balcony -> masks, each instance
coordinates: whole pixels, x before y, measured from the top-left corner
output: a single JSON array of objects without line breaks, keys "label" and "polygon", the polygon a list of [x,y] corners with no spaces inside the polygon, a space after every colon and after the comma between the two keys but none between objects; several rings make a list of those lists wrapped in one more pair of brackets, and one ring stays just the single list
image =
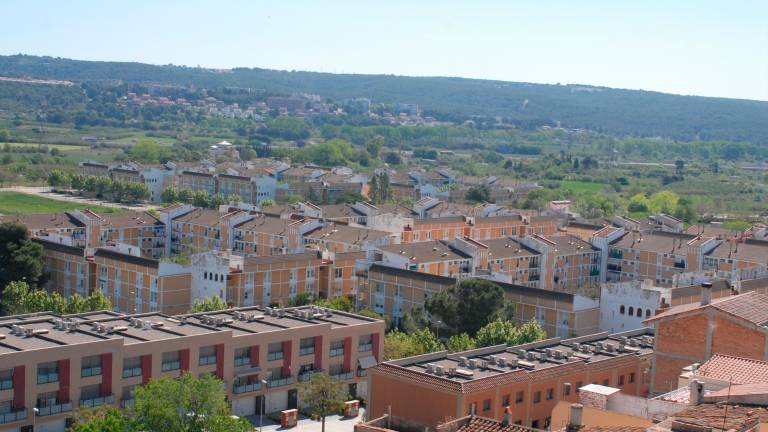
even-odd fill
[{"label": "balcony", "polygon": [[249,357],[236,357],[234,360],[234,366],[237,367],[246,366],[250,366],[251,364],[251,358]]},{"label": "balcony", "polygon": [[38,373],[37,382],[37,384],[41,384],[54,383],[59,382],[59,373],[57,372],[51,372],[49,373]]},{"label": "balcony", "polygon": [[334,375],[330,375],[332,379],[333,378],[339,380],[347,380],[352,379],[354,375],[352,371],[348,371],[350,372],[342,372]]},{"label": "balcony", "polygon": [[357,377],[366,377],[368,371],[365,369],[358,369],[356,373]]},{"label": "balcony", "polygon": [[271,388],[289,385],[293,383],[293,378],[289,376],[290,377],[271,379],[267,381],[267,385],[270,389]]},{"label": "balcony", "polygon": [[128,408],[133,406],[135,401],[135,399],[124,399],[120,401],[120,407],[123,408]]},{"label": "balcony", "polygon": [[122,373],[122,377],[125,378],[129,378],[139,376],[143,375],[142,374],[142,368],[140,367],[134,367],[136,368],[131,368],[123,369]]},{"label": "balcony", "polygon": [[320,368],[315,370],[309,370],[302,372],[299,373],[298,377],[298,381],[301,382],[306,382],[310,381],[313,375],[313,374],[323,372]]},{"label": "balcony", "polygon": [[0,424],[5,424],[23,420],[27,419],[28,415],[28,411],[24,408],[23,410],[1,414],[0,415]]},{"label": "balcony", "polygon": [[80,407],[95,407],[108,404],[114,404],[114,395],[108,395],[104,396],[86,399],[80,399]]},{"label": "balcony", "polygon": [[13,381],[10,379],[6,379],[8,380],[4,380],[0,381],[0,391],[13,389]]},{"label": "balcony", "polygon": [[359,344],[358,347],[358,352],[368,352],[372,351],[373,345],[372,343],[365,343],[363,344]]},{"label": "balcony", "polygon": [[280,352],[269,352],[268,355],[268,361],[270,361],[279,360],[284,358],[284,355],[282,351],[278,351]]},{"label": "balcony", "polygon": [[93,367],[89,367],[81,368],[81,377],[87,377],[98,376],[102,374],[102,370],[101,366],[95,366]]},{"label": "balcony", "polygon": [[262,386],[261,382],[254,382],[256,383],[246,384],[241,385],[235,384],[233,386],[233,394],[241,394],[253,392],[260,390]]},{"label": "balcony", "polygon": [[43,407],[39,407],[37,411],[37,416],[43,417],[72,411],[73,407],[72,402],[66,402],[68,403],[50,405]]},{"label": "balcony", "polygon": [[162,363],[161,370],[162,372],[166,372],[178,370],[180,369],[180,361],[172,361],[170,362],[166,362]]},{"label": "balcony", "polygon": [[204,366],[209,365],[216,364],[216,355],[212,355],[208,356],[201,356],[199,359],[199,366]]},{"label": "balcony", "polygon": [[315,347],[313,346],[309,347],[304,347],[300,348],[300,356],[304,356],[313,355],[315,352]]},{"label": "balcony", "polygon": [[336,357],[343,356],[344,354],[344,348],[334,348],[336,349],[331,349],[329,355],[331,357]]}]

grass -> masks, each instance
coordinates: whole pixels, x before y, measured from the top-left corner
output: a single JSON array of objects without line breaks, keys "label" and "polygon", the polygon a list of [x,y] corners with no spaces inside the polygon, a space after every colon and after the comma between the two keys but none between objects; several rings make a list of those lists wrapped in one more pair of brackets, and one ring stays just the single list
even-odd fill
[{"label": "grass", "polygon": [[607,185],[603,183],[588,182],[568,180],[562,180],[559,187],[562,191],[563,190],[567,189],[577,194],[584,193],[588,193],[592,194],[601,192]]},{"label": "grass", "polygon": [[90,147],[86,145],[82,146],[67,144],[55,144],[33,143],[8,143],[6,144],[12,147],[33,148],[37,148],[41,146],[45,146],[51,149],[55,148],[63,152],[65,151],[82,150]]},{"label": "grass", "polygon": [[5,214],[23,214],[48,213],[68,211],[89,208],[97,212],[104,213],[120,212],[120,209],[62,201],[17,192],[3,191],[0,194],[0,213]]}]

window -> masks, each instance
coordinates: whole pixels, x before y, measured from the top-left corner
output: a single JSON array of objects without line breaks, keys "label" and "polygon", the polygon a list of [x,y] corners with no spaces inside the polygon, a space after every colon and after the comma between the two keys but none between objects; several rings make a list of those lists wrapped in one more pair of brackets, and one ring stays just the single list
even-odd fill
[{"label": "window", "polygon": [[576,387],[575,392],[578,393],[580,392],[580,388],[583,386],[583,382],[582,381],[578,381],[576,384]]},{"label": "window", "polygon": [[217,359],[216,356],[216,346],[206,346],[200,348],[199,355],[199,365],[202,366],[208,365],[215,364]]},{"label": "window", "polygon": [[630,383],[630,384],[635,382],[635,373],[630,373],[628,377],[628,383]]},{"label": "window", "polygon": [[311,355],[315,353],[315,341],[314,337],[307,337],[309,338],[304,338],[300,340],[300,355],[303,356],[307,355]]},{"label": "window", "polygon": [[506,407],[510,405],[511,394],[507,394],[505,395],[503,395],[501,405],[502,407]]},{"label": "window", "polygon": [[95,356],[90,356],[82,358],[81,369],[81,377],[97,376],[102,374],[101,363],[101,358],[100,354]]},{"label": "window", "polygon": [[278,360],[283,359],[283,345],[280,341],[276,343],[269,344],[268,349],[268,361]]},{"label": "window", "polygon": [[329,356],[331,357],[335,357],[344,355],[344,341],[342,340],[331,341],[330,352]]},{"label": "window", "polygon": [[522,391],[518,391],[517,393],[516,391],[515,403],[518,404],[525,402],[524,401],[524,392]]},{"label": "window", "polygon": [[645,317],[647,318],[651,317],[651,311],[650,309],[646,309],[645,313]]},{"label": "window", "polygon": [[552,388],[546,390],[546,400],[552,400],[554,396],[554,392]]},{"label": "window", "polygon": [[570,383],[565,383],[563,387],[563,395],[565,396],[569,396],[571,391],[571,387]]},{"label": "window", "polygon": [[534,391],[533,402],[535,404],[536,404],[540,402],[541,398],[541,391],[536,391],[535,393]]},{"label": "window", "polygon": [[533,420],[531,424],[531,427],[535,429],[538,429],[539,427],[539,420]]},{"label": "window", "polygon": [[491,399],[485,399],[483,402],[483,411],[490,411],[491,407]]},{"label": "window", "polygon": [[373,338],[371,334],[366,335],[359,336],[358,345],[358,352],[368,352],[372,351],[373,347]]},{"label": "window", "polygon": [[631,305],[628,309],[628,315],[631,316],[634,314],[634,309]]},{"label": "window", "polygon": [[123,361],[123,370],[122,374],[123,378],[128,378],[142,375],[141,357],[132,357],[130,358],[125,358]]},{"label": "window", "polygon": [[0,370],[0,391],[4,390],[8,390],[13,388],[13,369],[7,369],[5,370]]},{"label": "window", "polygon": [[59,375],[58,362],[39,363],[37,370],[37,383],[42,384],[58,382],[59,380]]},{"label": "window", "polygon": [[609,379],[604,379],[602,385],[605,386],[609,386]]},{"label": "window", "polygon": [[620,314],[624,315],[625,313],[625,306],[623,305],[621,305],[619,309]]},{"label": "window", "polygon": [[638,308],[636,312],[636,317],[642,317],[642,309],[640,308]]},{"label": "window", "polygon": [[162,354],[162,364],[161,368],[162,372],[172,371],[181,369],[180,360],[180,355],[179,351],[174,351],[172,352],[167,352]]},{"label": "window", "polygon": [[343,277],[343,269],[341,268],[336,268],[335,271],[335,278],[339,279]]},{"label": "window", "polygon": [[243,348],[236,348],[234,354],[234,363],[235,367],[237,367],[251,364],[251,351],[250,347],[245,347]]},{"label": "window", "polygon": [[618,380],[618,386],[621,387],[624,385],[624,375],[619,375]]}]

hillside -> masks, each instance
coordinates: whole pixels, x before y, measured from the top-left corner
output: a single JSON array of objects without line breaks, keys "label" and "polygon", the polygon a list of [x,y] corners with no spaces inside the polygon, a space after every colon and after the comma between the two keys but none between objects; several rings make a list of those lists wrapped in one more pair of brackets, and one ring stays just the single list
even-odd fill
[{"label": "hillside", "polygon": [[402,102],[417,103],[428,113],[443,118],[478,115],[506,117],[512,123],[527,126],[560,123],[563,127],[584,128],[611,134],[650,137],[662,136],[682,140],[714,140],[747,141],[768,145],[768,102],[675,95],[654,92],[571,85],[550,85],[442,77],[410,77],[385,75],[334,74],[310,72],[292,72],[253,68],[239,68],[225,71],[175,66],[157,66],[138,63],[97,62],[17,55],[0,57],[0,75],[63,79],[78,81],[111,80],[168,83],[212,89],[232,86],[265,89],[269,94],[314,93],[336,100],[353,97],[368,97],[375,102],[388,103]]}]

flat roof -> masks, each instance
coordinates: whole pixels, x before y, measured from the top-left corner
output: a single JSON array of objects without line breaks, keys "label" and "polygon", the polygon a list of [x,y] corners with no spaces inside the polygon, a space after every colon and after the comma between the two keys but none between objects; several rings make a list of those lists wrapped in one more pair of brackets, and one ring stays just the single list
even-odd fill
[{"label": "flat roof", "polygon": [[380,251],[401,255],[409,258],[409,262],[415,264],[441,261],[462,260],[470,259],[470,256],[456,249],[445,243],[436,240],[432,241],[389,245],[377,246]]}]

